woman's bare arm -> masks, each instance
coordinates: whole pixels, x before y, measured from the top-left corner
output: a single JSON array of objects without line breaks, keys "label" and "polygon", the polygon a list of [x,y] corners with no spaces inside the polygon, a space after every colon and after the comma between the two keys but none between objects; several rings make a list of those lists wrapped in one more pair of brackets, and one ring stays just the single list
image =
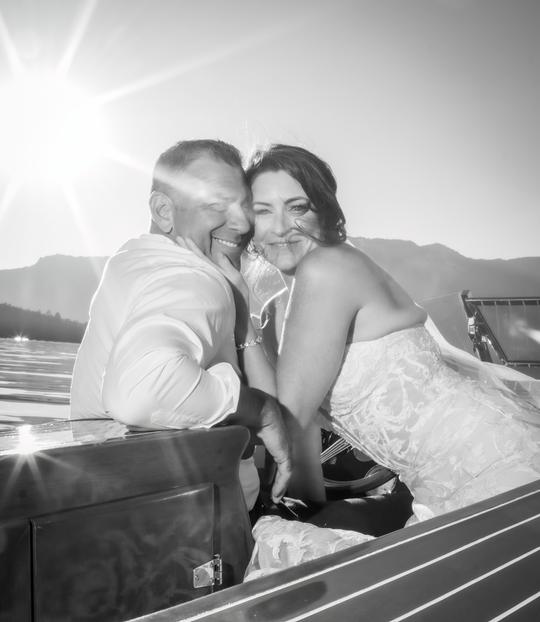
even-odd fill
[{"label": "woman's bare arm", "polygon": [[320,461],[320,433],[315,422],[315,415],[337,375],[342,361],[349,328],[358,310],[358,295],[354,290],[354,266],[347,253],[338,247],[316,249],[303,259],[297,270],[285,326],[284,336],[277,369],[278,400],[292,416],[294,421],[291,432],[293,444],[293,474],[289,489],[291,495],[318,501],[324,501],[324,491]]}]

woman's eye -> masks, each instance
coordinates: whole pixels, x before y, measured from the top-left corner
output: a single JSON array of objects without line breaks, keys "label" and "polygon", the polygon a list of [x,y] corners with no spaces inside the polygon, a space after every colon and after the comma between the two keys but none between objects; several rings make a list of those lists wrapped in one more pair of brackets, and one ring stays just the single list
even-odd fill
[{"label": "woman's eye", "polygon": [[271,211],[265,208],[256,208],[254,211],[255,216],[264,215],[271,213],[269,212]]},{"label": "woman's eye", "polygon": [[291,205],[289,209],[293,212],[297,214],[304,214],[308,211],[310,210],[310,205],[307,203],[300,203],[302,204],[297,204]]}]

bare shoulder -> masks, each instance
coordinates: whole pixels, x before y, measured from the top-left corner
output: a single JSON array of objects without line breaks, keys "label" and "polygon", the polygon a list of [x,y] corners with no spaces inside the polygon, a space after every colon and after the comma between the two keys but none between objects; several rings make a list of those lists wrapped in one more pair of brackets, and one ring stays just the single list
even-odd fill
[{"label": "bare shoulder", "polygon": [[359,271],[369,270],[370,261],[366,255],[357,249],[347,244],[341,244],[334,246],[316,248],[304,257],[297,268],[296,279],[308,282],[316,282],[320,285],[326,282],[339,283],[346,285],[349,279],[353,280],[357,278]]}]

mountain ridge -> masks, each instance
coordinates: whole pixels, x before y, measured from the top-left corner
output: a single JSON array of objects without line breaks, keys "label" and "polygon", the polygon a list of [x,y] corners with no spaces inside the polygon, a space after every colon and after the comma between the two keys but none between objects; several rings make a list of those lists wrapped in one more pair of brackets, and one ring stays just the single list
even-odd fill
[{"label": "mountain ridge", "polygon": [[58,254],[40,258],[34,265],[0,271],[0,303],[5,303],[28,310],[54,313],[58,312],[63,318],[80,322],[86,322],[88,318],[88,311],[90,300],[98,285],[107,257],[91,257],[63,255]]},{"label": "mountain ridge", "polygon": [[[349,240],[374,260],[400,283],[420,305],[424,306],[449,342],[469,352],[471,348],[466,329],[466,320],[459,294],[465,289],[477,296],[510,297],[540,296],[540,257],[524,257],[509,259],[475,259],[469,258],[439,243],[420,245],[408,240],[354,237]],[[68,256],[58,254],[40,258],[34,265],[0,271],[0,302],[35,311],[58,313],[64,318],[80,322],[87,322],[89,304],[97,286],[107,257]]]}]

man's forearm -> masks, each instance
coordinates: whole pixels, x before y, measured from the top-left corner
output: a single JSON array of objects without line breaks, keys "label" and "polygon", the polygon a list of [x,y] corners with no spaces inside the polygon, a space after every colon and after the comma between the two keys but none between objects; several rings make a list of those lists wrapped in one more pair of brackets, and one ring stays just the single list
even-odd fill
[{"label": "man's forearm", "polygon": [[105,410],[114,418],[126,424],[152,428],[191,428],[212,427],[225,419],[227,415],[235,410],[240,389],[240,381],[232,366],[226,363],[219,363],[206,370],[201,368],[198,362],[176,347],[143,348],[139,342],[139,348],[124,348],[114,351],[105,370],[102,388],[102,399]]}]

